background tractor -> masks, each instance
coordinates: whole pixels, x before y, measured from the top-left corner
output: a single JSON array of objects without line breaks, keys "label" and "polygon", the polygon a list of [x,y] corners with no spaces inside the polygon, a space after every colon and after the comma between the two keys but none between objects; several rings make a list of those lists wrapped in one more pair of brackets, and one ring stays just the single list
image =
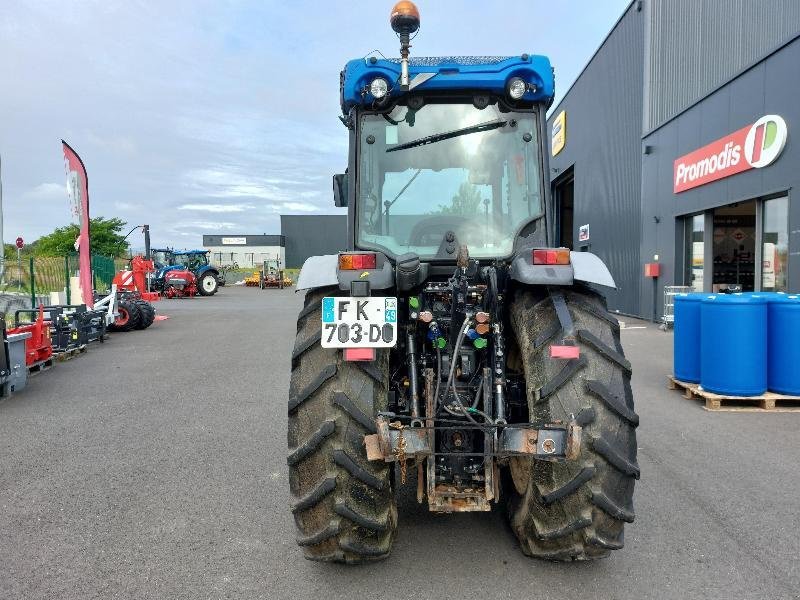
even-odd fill
[{"label": "background tractor", "polygon": [[350,148],[347,174],[333,176],[334,203],[349,210],[348,251],[306,260],[297,285],[307,291],[292,355],[288,411],[288,463],[297,541],[308,559],[356,563],[388,556],[398,523],[395,495],[397,485],[415,485],[417,500],[435,512],[486,511],[503,501],[523,552],[538,558],[567,561],[598,558],[622,547],[624,524],[633,521],[633,489],[639,476],[630,365],[623,354],[617,320],[609,314],[599,286],[615,287],[611,274],[598,256],[561,247],[548,180],[548,139],[545,114],[554,97],[554,75],[548,58],[541,56],[409,58],[410,38],[419,28],[419,14],[412,2],[402,1],[392,10],[390,21],[401,42],[400,59],[369,57],[349,61],[340,75],[342,120],[348,131]]},{"label": "background tractor", "polygon": [[281,289],[292,286],[293,282],[291,278],[287,277],[281,265],[280,260],[276,259],[269,259],[264,261],[262,269],[260,273],[259,283],[260,289],[276,288]]},{"label": "background tractor", "polygon": [[[167,273],[174,271],[190,271],[195,280],[195,291],[201,295],[208,296],[214,295],[217,291],[223,276],[219,270],[209,262],[210,251],[204,250],[190,250],[180,251],[167,248],[153,249],[152,254],[157,270],[152,280],[153,289],[166,293]],[[173,276],[169,279],[179,280],[184,279],[188,290],[190,286],[189,278],[182,274],[177,277]],[[190,293],[180,294],[182,296],[194,296],[194,292]]]}]

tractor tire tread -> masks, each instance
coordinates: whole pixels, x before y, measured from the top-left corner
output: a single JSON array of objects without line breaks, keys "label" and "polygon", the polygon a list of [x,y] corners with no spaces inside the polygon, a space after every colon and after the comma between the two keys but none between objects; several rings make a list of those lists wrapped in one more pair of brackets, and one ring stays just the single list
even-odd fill
[{"label": "tractor tire tread", "polygon": [[560,389],[575,376],[576,372],[587,365],[587,360],[583,355],[577,359],[568,361],[558,373],[553,377],[541,388],[540,393],[539,403],[545,402],[549,397]]},{"label": "tractor tire tread", "polygon": [[369,418],[366,414],[353,403],[347,395],[342,392],[334,392],[333,403],[344,411],[353,421],[357,422],[371,434],[377,432],[377,428],[375,422]]},{"label": "tractor tire tread", "polygon": [[303,354],[316,344],[321,341],[321,329],[304,340],[297,338],[291,357],[292,365],[296,367],[296,362],[300,357]]},{"label": "tractor tire tread", "polygon": [[322,424],[307,440],[290,452],[287,458],[287,462],[292,467],[317,450],[325,441],[329,437],[335,433],[335,421],[331,420],[325,420]]},{"label": "tractor tire tread", "polygon": [[149,328],[153,323],[155,319],[155,309],[150,302],[142,299],[137,299],[135,302],[139,308],[140,314],[140,318],[138,323],[136,329],[143,330]]},{"label": "tractor tire tread", "polygon": [[586,483],[592,479],[595,473],[595,469],[593,465],[584,467],[575,477],[559,487],[545,494],[542,494],[542,504],[547,506],[572,494],[580,489],[582,485]]},{"label": "tractor tire tread", "polygon": [[375,476],[366,469],[362,467],[346,452],[342,450],[336,450],[333,455],[334,464],[344,469],[353,477],[368,486],[373,488],[378,491],[382,491],[385,485],[384,481]]},{"label": "tractor tire tread", "polygon": [[580,516],[563,526],[553,529],[548,529],[542,524],[538,523],[536,519],[533,519],[535,535],[539,540],[553,540],[569,536],[577,531],[584,529],[592,525],[592,519],[590,515],[580,515]]},{"label": "tractor tire tread", "polygon": [[638,466],[634,461],[630,461],[624,456],[611,444],[605,439],[600,437],[598,438],[590,439],[592,447],[597,454],[601,456],[613,467],[626,475],[631,476],[638,480],[640,476],[640,470]]},{"label": "tractor tire tread", "polygon": [[389,372],[387,351],[378,350],[374,361],[365,370],[362,363],[344,361],[341,351],[320,347],[321,301],[323,297],[343,293],[333,287],[309,291],[306,295],[305,306],[298,316],[298,332],[292,356],[292,368],[288,408],[288,454],[291,507],[297,531],[297,540],[306,559],[354,564],[384,558],[390,554],[396,528],[397,516],[391,480],[391,466],[383,461],[367,461],[364,436],[375,431],[374,417],[378,412],[387,410]]},{"label": "tractor tire tread", "polygon": [[294,513],[311,508],[316,505],[321,501],[336,488],[336,479],[332,477],[328,477],[304,496],[292,504],[291,510]]},{"label": "tractor tire tread", "polygon": [[611,500],[605,493],[593,490],[591,498],[592,504],[605,512],[615,519],[630,523],[634,522],[635,516],[633,510]]},{"label": "tractor tire tread", "polygon": [[330,523],[323,529],[317,532],[307,535],[301,536],[297,536],[296,541],[299,546],[312,546],[317,545],[335,536],[339,533],[340,527],[339,520]]},{"label": "tractor tire tread", "polygon": [[611,392],[607,386],[601,382],[596,380],[586,380],[586,386],[587,390],[600,400],[610,409],[629,423],[632,427],[637,427],[639,423],[639,416],[625,404],[625,402],[615,394]]},{"label": "tractor tire tread", "polygon": [[629,361],[620,353],[616,351],[602,341],[596,336],[587,330],[579,329],[576,332],[579,339],[592,347],[602,355],[616,363],[623,369],[629,373],[631,372],[631,366]]},{"label": "tractor tire tread", "polygon": [[334,510],[339,516],[345,518],[363,528],[376,532],[385,532],[389,526],[388,517],[382,520],[375,520],[361,514],[349,506],[344,502],[336,502]]},{"label": "tractor tire tread", "polygon": [[289,413],[293,412],[304,402],[310,397],[324,384],[336,375],[337,368],[334,364],[327,366],[304,388],[297,394],[290,393],[290,397],[288,405]]},{"label": "tractor tire tread", "polygon": [[604,557],[624,545],[624,524],[634,522],[633,489],[640,472],[636,459],[636,427],[640,421],[634,410],[630,381],[631,367],[621,348],[619,323],[607,312],[604,299],[594,290],[578,285],[564,292],[580,351],[578,360],[550,359],[546,341],[558,336],[551,331],[560,325],[551,299],[545,290],[532,288],[518,290],[511,302],[510,313],[512,329],[525,372],[530,420],[549,422],[573,419],[583,428],[583,440],[578,459],[561,463],[528,460],[526,470],[510,469],[514,484],[509,486],[509,516],[523,552],[533,557],[556,561],[586,560]]}]

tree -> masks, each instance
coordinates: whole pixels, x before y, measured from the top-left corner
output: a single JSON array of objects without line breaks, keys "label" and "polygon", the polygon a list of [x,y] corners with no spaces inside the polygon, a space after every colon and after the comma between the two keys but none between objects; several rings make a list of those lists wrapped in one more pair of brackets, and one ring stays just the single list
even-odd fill
[{"label": "tree", "polygon": [[457,194],[452,197],[450,205],[440,205],[437,214],[451,214],[467,216],[472,216],[477,214],[481,203],[481,196],[479,188],[467,182],[463,182],[459,187]]},{"label": "tree", "polygon": [[[92,253],[108,256],[122,257],[127,253],[129,246],[122,232],[128,223],[118,218],[106,219],[102,217],[90,219],[90,245]],[[39,256],[61,256],[75,252],[75,242],[79,234],[79,227],[76,223],[62,227],[56,228],[54,232],[41,237],[32,244],[34,253]]]}]

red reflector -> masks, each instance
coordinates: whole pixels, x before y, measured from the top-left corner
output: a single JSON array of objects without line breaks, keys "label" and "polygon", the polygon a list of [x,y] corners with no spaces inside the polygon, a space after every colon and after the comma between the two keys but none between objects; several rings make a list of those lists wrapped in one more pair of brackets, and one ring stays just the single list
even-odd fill
[{"label": "red reflector", "polygon": [[566,265],[570,264],[570,251],[566,248],[558,248],[556,249],[535,249],[532,253],[533,265]]},{"label": "red reflector", "polygon": [[375,348],[344,348],[344,361],[375,361]]},{"label": "red reflector", "polygon": [[550,345],[550,357],[560,359],[577,359],[580,355],[580,349],[578,346],[554,345]]},{"label": "red reflector", "polygon": [[376,256],[373,252],[369,254],[343,254],[339,255],[339,266],[340,270],[351,270],[376,269]]}]

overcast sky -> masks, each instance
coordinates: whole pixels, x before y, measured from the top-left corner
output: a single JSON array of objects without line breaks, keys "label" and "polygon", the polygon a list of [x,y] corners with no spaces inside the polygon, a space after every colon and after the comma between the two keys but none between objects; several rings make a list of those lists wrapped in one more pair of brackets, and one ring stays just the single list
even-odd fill
[{"label": "overcast sky", "polygon": [[[347,130],[339,123],[339,72],[346,61],[377,49],[387,56],[398,55],[398,42],[387,22],[392,1],[336,2],[248,0],[169,0],[31,0],[0,2],[0,140],[4,212],[4,237],[7,242],[21,234],[28,241],[71,221],[60,142],[63,137],[80,154],[88,170],[92,216],[119,217],[133,224],[150,223],[154,243],[186,248],[200,246],[202,233],[279,233],[279,214],[333,213],[330,176],[346,167]],[[630,0],[507,0],[491,2],[440,0],[418,0],[423,26],[413,45],[412,55],[512,55],[527,52],[549,55],[555,67],[557,100],[574,80]]]}]

